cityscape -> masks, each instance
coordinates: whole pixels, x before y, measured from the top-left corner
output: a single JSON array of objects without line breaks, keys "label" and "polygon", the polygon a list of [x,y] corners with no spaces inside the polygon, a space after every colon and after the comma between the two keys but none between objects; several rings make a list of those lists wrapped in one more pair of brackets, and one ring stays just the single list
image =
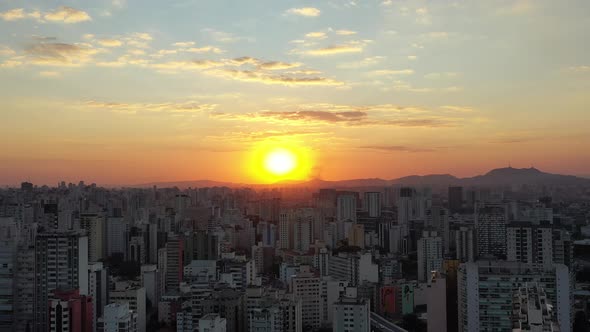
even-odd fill
[{"label": "cityscape", "polygon": [[541,0],[248,0],[4,0],[0,6],[0,332],[590,332],[590,42],[590,2]]}]

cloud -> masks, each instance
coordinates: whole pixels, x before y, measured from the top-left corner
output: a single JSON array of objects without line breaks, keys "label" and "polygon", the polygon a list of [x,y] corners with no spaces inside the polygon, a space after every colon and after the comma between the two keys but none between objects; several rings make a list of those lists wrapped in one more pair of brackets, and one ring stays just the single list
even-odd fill
[{"label": "cloud", "polygon": [[322,48],[309,50],[305,51],[304,54],[315,56],[326,56],[342,54],[353,53],[358,53],[363,52],[363,45],[354,43],[351,44],[334,45]]},{"label": "cloud", "polygon": [[301,66],[303,64],[299,63],[288,63],[276,61],[271,61],[269,62],[264,62],[259,64],[258,67],[262,69],[269,70],[282,70],[296,68]]},{"label": "cloud", "polygon": [[517,0],[515,1],[511,1],[509,5],[497,9],[496,13],[499,15],[523,15],[528,13],[532,11],[535,7],[532,0]]},{"label": "cloud", "polygon": [[0,18],[6,21],[15,21],[25,19],[34,19],[39,21],[40,20],[42,15],[39,11],[34,10],[36,11],[27,12],[22,8],[17,8],[9,10],[2,12],[0,12]]},{"label": "cloud", "polygon": [[65,6],[62,6],[57,9],[51,12],[46,13],[43,17],[45,20],[53,22],[61,22],[69,24],[73,23],[77,23],[86,21],[90,21],[92,20],[88,13],[74,8]]},{"label": "cloud", "polygon": [[424,7],[422,7],[415,10],[416,16],[416,22],[420,24],[427,25],[431,24],[431,19],[429,13],[428,8]]},{"label": "cloud", "polygon": [[338,35],[342,35],[345,36],[350,35],[354,35],[358,33],[356,31],[348,30],[337,30],[334,32]]},{"label": "cloud", "polygon": [[25,51],[29,58],[29,62],[36,65],[61,66],[78,66],[90,62],[95,54],[99,53],[99,50],[92,48],[92,46],[87,44],[48,43],[38,43],[28,47]]},{"label": "cloud", "polygon": [[358,148],[363,149],[367,149],[380,151],[391,152],[402,152],[415,153],[432,152],[436,151],[435,149],[427,148],[418,148],[405,146],[393,145],[374,145],[370,146],[361,146]]},{"label": "cloud", "polygon": [[409,60],[416,60],[417,58],[417,56],[415,55],[408,55],[407,58]]},{"label": "cloud", "polygon": [[360,61],[348,62],[339,64],[337,67],[343,69],[355,69],[368,67],[373,66],[379,63],[387,57],[383,56],[374,56],[372,57],[367,57]]},{"label": "cloud", "polygon": [[23,65],[23,62],[18,60],[7,60],[1,63],[0,64],[0,68],[13,68],[18,67]]},{"label": "cloud", "polygon": [[284,74],[271,74],[255,70],[218,69],[205,72],[207,74],[223,78],[246,82],[255,82],[272,85],[299,86],[337,86],[342,85],[345,83],[332,79],[318,76],[314,77],[303,77]]},{"label": "cloud", "polygon": [[103,109],[118,113],[130,114],[149,113],[183,114],[189,114],[198,113],[206,111],[212,111],[218,106],[215,104],[201,104],[195,101],[179,102],[153,103],[131,103],[109,102],[104,102],[92,100],[84,103],[82,105],[88,108],[95,109]]},{"label": "cloud", "polygon": [[370,75],[375,76],[391,76],[406,75],[410,75],[414,74],[414,70],[410,69],[393,70],[389,70],[385,69],[386,70],[376,70],[369,73]]},{"label": "cloud", "polygon": [[382,6],[389,6],[393,5],[393,0],[382,0],[381,3]]},{"label": "cloud", "polygon": [[327,38],[327,34],[324,32],[310,32],[305,35],[305,37],[310,38],[319,39],[323,39]]},{"label": "cloud", "polygon": [[205,46],[201,47],[197,47],[199,48],[193,47],[182,49],[178,50],[181,51],[192,53],[211,53],[220,54],[225,52],[225,51],[217,47],[211,46]]},{"label": "cloud", "polygon": [[224,66],[225,64],[224,62],[212,60],[191,60],[187,61],[173,61],[158,63],[153,63],[148,66],[155,69],[164,70],[200,70],[209,69],[217,67]]},{"label": "cloud", "polygon": [[305,136],[322,136],[327,134],[327,133],[315,131],[297,130],[285,130],[281,131],[275,130],[264,130],[266,131],[230,132],[219,135],[214,135],[208,136],[205,138],[217,141],[235,142],[256,141],[273,140],[278,139],[291,138]]},{"label": "cloud", "polygon": [[123,42],[117,39],[111,39],[105,38],[107,39],[101,39],[97,41],[99,45],[106,47],[118,47],[122,45],[123,43]]},{"label": "cloud", "polygon": [[0,56],[12,56],[16,54],[16,52],[8,46],[0,45]]},{"label": "cloud", "polygon": [[301,8],[292,8],[287,10],[286,13],[291,15],[295,15],[307,17],[315,17],[320,16],[321,12],[319,9],[312,7],[305,7]]},{"label": "cloud", "polygon": [[347,127],[382,126],[428,128],[449,127],[456,126],[458,123],[456,119],[424,114],[425,110],[413,107],[406,107],[387,104],[381,105],[358,106],[348,105],[338,105],[325,103],[317,104],[299,104],[292,106],[298,110],[280,111],[273,111],[267,110],[251,113],[226,113],[214,112],[210,114],[212,117],[229,120],[256,121],[294,125],[341,125]]},{"label": "cloud", "polygon": [[471,107],[460,106],[444,105],[446,106],[441,106],[442,109],[458,112],[472,112],[475,110]]},{"label": "cloud", "polygon": [[590,66],[582,65],[578,66],[572,66],[567,69],[574,72],[582,73],[586,72],[590,72]]},{"label": "cloud", "polygon": [[184,48],[191,47],[195,45],[195,42],[191,41],[186,41],[188,42],[178,42],[171,44],[174,46]]}]

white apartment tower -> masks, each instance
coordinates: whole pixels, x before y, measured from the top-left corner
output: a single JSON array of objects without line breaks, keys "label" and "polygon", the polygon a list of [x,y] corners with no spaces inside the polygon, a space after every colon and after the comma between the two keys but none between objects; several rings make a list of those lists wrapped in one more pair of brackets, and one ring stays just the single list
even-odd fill
[{"label": "white apartment tower", "polygon": [[53,232],[51,233],[42,233],[37,235],[35,249],[36,272],[35,283],[35,330],[41,332],[47,331],[49,319],[48,314],[48,308],[49,300],[55,290],[69,290],[78,289],[80,295],[88,295],[88,238],[77,232]]},{"label": "white apartment tower", "polygon": [[430,281],[430,278],[432,271],[441,271],[443,258],[442,239],[436,231],[424,231],[421,238],[418,241],[417,247],[418,251],[417,253],[418,263],[418,280],[422,282]]}]

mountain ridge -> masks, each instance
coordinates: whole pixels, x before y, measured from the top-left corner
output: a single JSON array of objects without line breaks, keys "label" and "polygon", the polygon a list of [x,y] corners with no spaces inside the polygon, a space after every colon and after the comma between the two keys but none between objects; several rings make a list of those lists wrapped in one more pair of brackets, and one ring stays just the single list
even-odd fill
[{"label": "mountain ridge", "polygon": [[482,175],[470,177],[459,178],[450,174],[411,175],[393,179],[369,178],[363,178],[329,181],[331,180],[314,179],[303,181],[295,181],[291,180],[269,184],[252,184],[207,180],[168,181],[156,182],[134,185],[128,187],[142,188],[155,186],[160,187],[196,188],[201,187],[288,187],[295,188],[299,187],[322,188],[344,188],[375,187],[395,185],[416,186],[448,186],[452,185],[469,186],[499,186],[522,185],[590,185],[590,179],[580,177],[572,175],[566,175],[547,173],[533,167],[529,168],[518,168],[506,167],[493,169]]}]

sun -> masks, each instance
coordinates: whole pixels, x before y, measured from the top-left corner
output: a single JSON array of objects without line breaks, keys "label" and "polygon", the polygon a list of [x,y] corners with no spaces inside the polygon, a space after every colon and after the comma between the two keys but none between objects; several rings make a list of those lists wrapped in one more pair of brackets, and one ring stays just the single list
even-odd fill
[{"label": "sun", "polygon": [[276,183],[282,181],[299,181],[308,179],[310,173],[314,164],[314,155],[310,147],[293,142],[284,140],[280,141],[270,141],[260,142],[254,146],[249,154],[246,163],[248,171],[253,181],[261,183]]},{"label": "sun", "polygon": [[283,176],[288,174],[292,172],[297,166],[297,156],[291,151],[287,149],[282,148],[278,148],[267,153],[264,159],[264,166],[265,170],[271,173],[276,176]]}]

